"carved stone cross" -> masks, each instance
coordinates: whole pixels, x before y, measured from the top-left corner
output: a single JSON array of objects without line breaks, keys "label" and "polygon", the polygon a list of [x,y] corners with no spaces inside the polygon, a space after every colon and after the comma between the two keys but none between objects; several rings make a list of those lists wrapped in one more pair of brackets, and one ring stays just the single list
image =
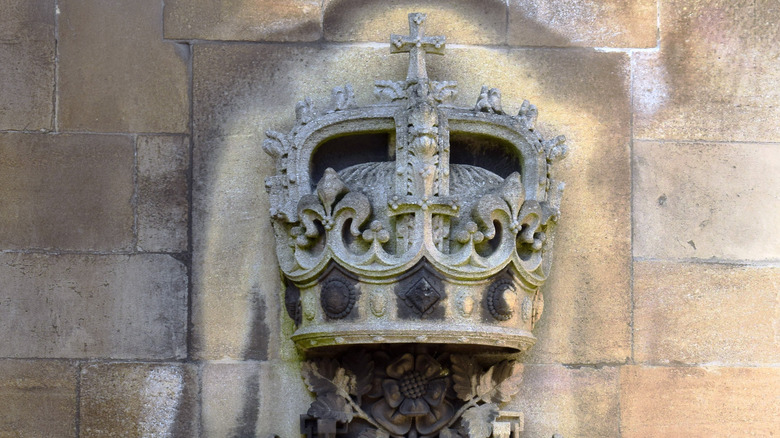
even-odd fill
[{"label": "carved stone cross", "polygon": [[426,14],[420,13],[410,13],[409,16],[410,35],[406,36],[391,34],[391,45],[392,53],[398,53],[409,52],[410,56],[407,81],[413,81],[421,79],[428,79],[425,61],[425,54],[430,53],[444,55],[445,37],[441,36],[436,36],[426,37],[424,34],[424,23],[426,18]]}]

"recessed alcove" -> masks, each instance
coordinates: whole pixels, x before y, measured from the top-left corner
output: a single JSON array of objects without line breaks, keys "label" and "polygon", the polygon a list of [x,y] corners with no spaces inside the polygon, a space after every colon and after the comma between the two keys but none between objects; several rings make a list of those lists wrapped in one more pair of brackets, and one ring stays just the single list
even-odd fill
[{"label": "recessed alcove", "polygon": [[501,177],[505,178],[514,172],[520,172],[522,167],[521,158],[516,152],[516,148],[509,141],[490,136],[465,132],[456,132],[452,131],[449,138],[450,148],[450,164],[466,164],[489,170]]},{"label": "recessed alcove", "polygon": [[394,137],[388,132],[365,132],[349,134],[328,139],[317,146],[312,156],[311,165],[311,183],[314,188],[323,175],[326,168],[332,168],[337,172],[353,165],[370,162],[385,162],[394,159],[394,144],[390,143]]}]

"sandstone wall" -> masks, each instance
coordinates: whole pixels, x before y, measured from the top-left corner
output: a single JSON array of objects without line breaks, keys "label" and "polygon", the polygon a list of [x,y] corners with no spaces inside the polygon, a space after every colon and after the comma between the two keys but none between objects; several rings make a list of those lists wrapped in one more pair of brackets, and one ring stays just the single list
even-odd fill
[{"label": "sandstone wall", "polygon": [[297,416],[310,401],[298,374],[299,356],[288,339],[293,325],[283,312],[263,181],[273,166],[260,147],[265,129],[289,130],[296,100],[328,98],[331,87],[352,83],[359,103],[371,103],[373,80],[404,78],[407,56],[388,54],[388,34],[407,32],[407,12],[428,12],[428,33],[448,36],[447,56],[428,58],[430,77],[458,81],[462,106],[474,104],[482,83],[501,89],[506,110],[515,112],[524,98],[540,107],[539,128],[545,135],[566,134],[572,153],[560,166],[567,185],[557,235],[554,273],[546,285],[545,312],[536,333],[540,341],[526,358],[525,387],[513,406],[526,412],[526,437],[686,437],[772,436],[780,431],[780,15],[776,0],[489,0],[420,2],[412,0],[231,0],[5,0],[0,3],[0,330],[0,436],[44,437],[143,436],[211,437],[296,436]]}]

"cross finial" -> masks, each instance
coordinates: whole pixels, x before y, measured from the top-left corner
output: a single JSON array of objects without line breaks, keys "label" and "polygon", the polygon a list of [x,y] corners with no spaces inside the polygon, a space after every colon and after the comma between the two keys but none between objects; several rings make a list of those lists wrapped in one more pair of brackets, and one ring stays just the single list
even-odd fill
[{"label": "cross finial", "polygon": [[426,37],[424,33],[424,23],[426,18],[426,14],[420,13],[410,13],[409,16],[410,35],[404,36],[395,34],[391,35],[391,49],[392,53],[410,52],[409,67],[407,77],[408,81],[423,79],[427,79],[427,73],[425,61],[425,53],[431,53],[444,55],[445,37],[441,36]]}]

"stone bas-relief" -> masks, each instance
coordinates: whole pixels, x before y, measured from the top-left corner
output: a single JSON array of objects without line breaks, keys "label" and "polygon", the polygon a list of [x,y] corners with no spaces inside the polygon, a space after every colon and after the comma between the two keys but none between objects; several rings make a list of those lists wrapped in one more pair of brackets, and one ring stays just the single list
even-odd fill
[{"label": "stone bas-relief", "polygon": [[[497,398],[476,388],[500,387],[516,367],[502,361],[481,372],[475,364],[458,376],[474,388],[469,398],[461,390],[459,411],[444,395],[450,388],[448,375],[471,357],[447,356],[448,347],[458,346],[474,353],[489,351],[507,354],[525,351],[537,341],[531,331],[541,315],[543,298],[539,289],[551,271],[552,234],[564,185],[554,178],[553,164],[567,153],[563,137],[546,140],[534,129],[537,108],[525,100],[516,116],[504,112],[499,89],[482,86],[474,107],[464,108],[449,104],[458,91],[455,82],[428,79],[425,54],[444,54],[445,37],[424,35],[425,14],[409,14],[410,36],[391,35],[392,53],[409,53],[409,70],[405,81],[378,81],[375,85],[376,105],[357,107],[350,84],[333,90],[330,106],[318,109],[308,97],[295,106],[296,124],[289,133],[269,131],[263,147],[275,160],[276,174],[266,180],[280,266],[285,278],[285,307],[297,326],[292,338],[302,351],[330,358],[331,362],[306,365],[303,374],[318,397],[301,429],[312,436],[466,436],[470,437],[507,436],[520,426],[492,425],[501,413],[495,402],[508,400],[507,391]],[[355,355],[354,349],[373,344],[396,344],[402,351],[379,362],[391,364],[373,370],[370,378],[338,363],[338,358]],[[363,388],[373,394],[371,407],[362,404],[364,394],[354,387],[360,379],[383,381]],[[412,351],[425,344],[438,344],[447,360]],[[355,415],[376,429],[361,431],[348,426]],[[347,154],[367,158],[356,164]],[[450,367],[442,367],[440,360],[450,361]],[[312,384],[312,379],[330,383]]]},{"label": "stone bas-relief", "polygon": [[340,360],[329,358],[308,361],[303,364],[302,372],[307,388],[318,396],[306,414],[301,417],[301,431],[306,437],[340,435],[363,438],[437,436],[444,438],[467,437],[486,438],[490,436],[508,438],[513,432],[515,437],[522,429],[523,413],[501,410],[500,406],[509,401],[519,390],[522,374],[522,365],[512,360],[502,360],[488,367],[484,366],[472,356],[460,354],[434,353],[424,346],[400,346],[371,351],[359,350],[343,356]]}]

